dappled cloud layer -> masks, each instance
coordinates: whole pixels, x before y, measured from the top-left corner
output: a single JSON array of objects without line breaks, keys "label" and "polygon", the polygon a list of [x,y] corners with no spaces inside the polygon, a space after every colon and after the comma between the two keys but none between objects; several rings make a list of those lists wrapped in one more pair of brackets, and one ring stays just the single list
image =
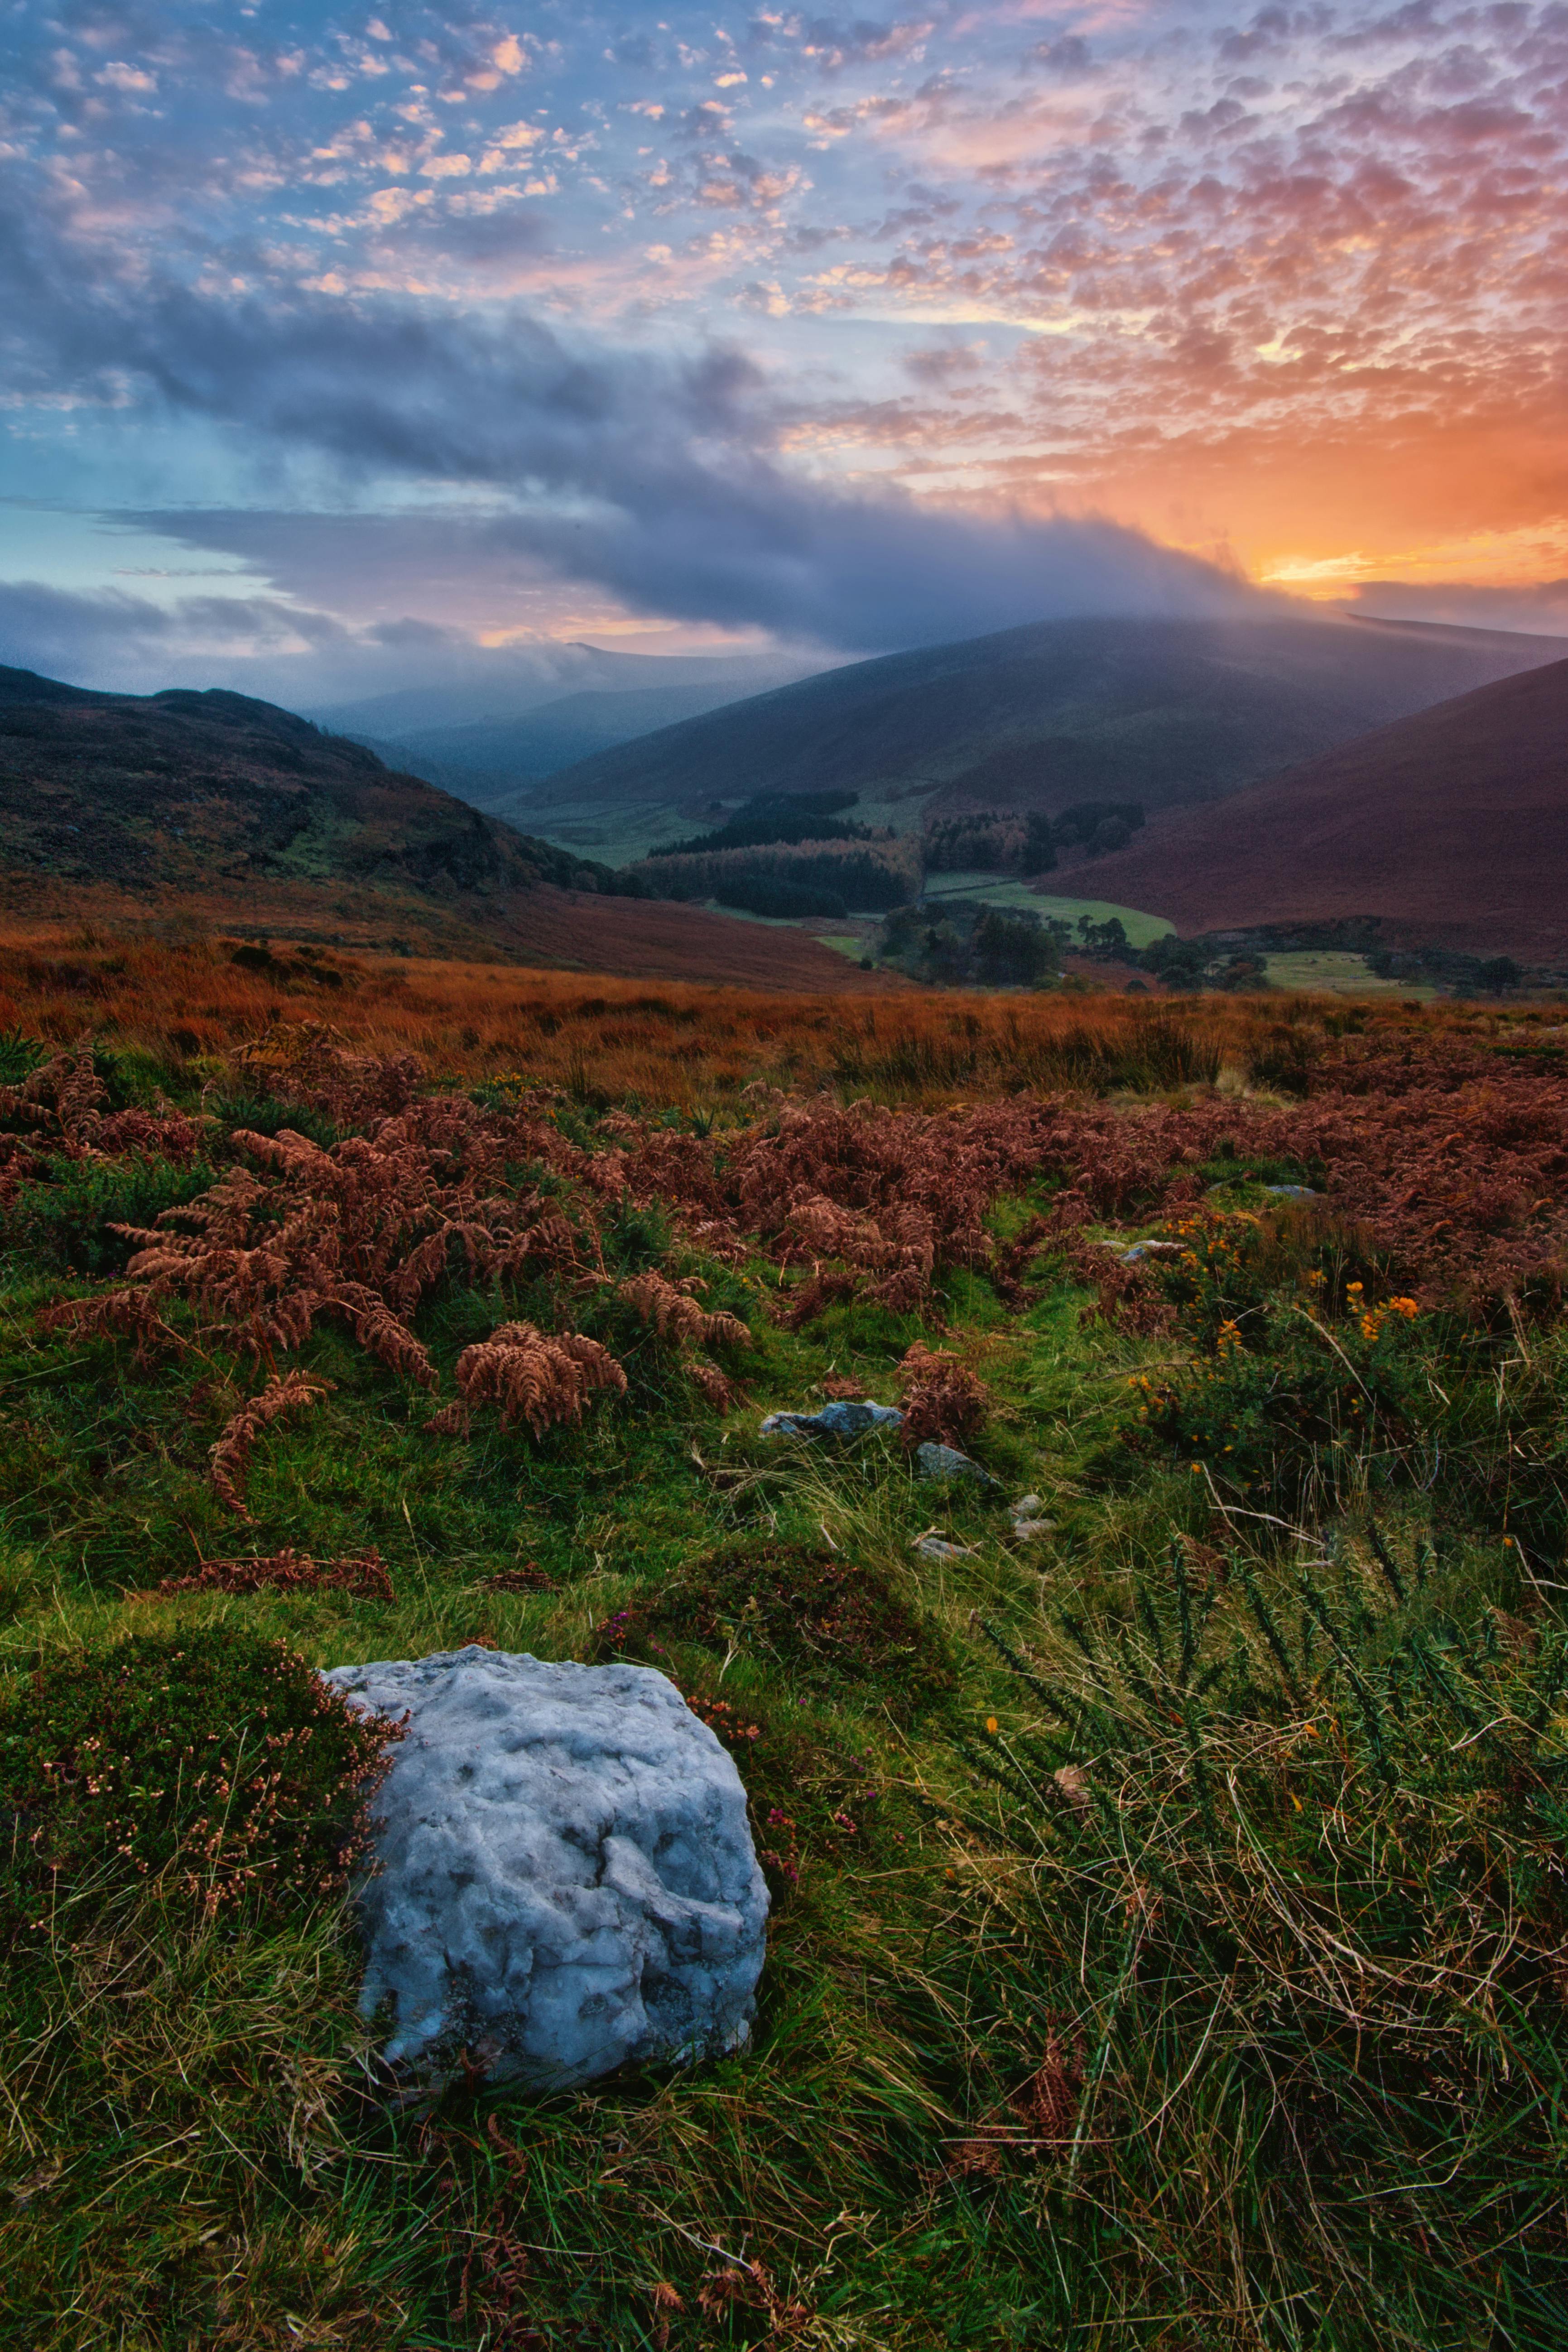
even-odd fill
[{"label": "dappled cloud layer", "polygon": [[[191,662],[320,693],[396,683],[438,659],[667,623],[862,650],[962,635],[1061,611],[1220,611],[1254,582],[1430,614],[1555,624],[1564,533],[1557,363],[1565,25],[1550,6],[1084,7],[934,5],[902,17],[631,11],[248,6],[225,26],[190,7],[78,6],[8,27],[0,171],[9,479],[16,529],[0,596],[5,657],[128,684]],[[112,532],[34,530],[52,501],[115,514]]]}]

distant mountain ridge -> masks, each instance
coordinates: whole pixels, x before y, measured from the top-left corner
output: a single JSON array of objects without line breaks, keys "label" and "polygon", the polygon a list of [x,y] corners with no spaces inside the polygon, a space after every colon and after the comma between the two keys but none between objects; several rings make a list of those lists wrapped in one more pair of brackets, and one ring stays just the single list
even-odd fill
[{"label": "distant mountain ridge", "polygon": [[749,697],[759,688],[727,680],[575,691],[517,718],[417,730],[395,739],[361,738],[390,761],[412,761],[422,772],[479,806],[495,806],[526,785],[629,740]]},{"label": "distant mountain ridge", "polygon": [[1429,705],[1563,655],[1563,639],[1330,616],[1256,619],[1058,621],[840,667],[642,737],[558,772],[539,787],[500,804],[514,821],[545,832],[658,806],[699,810],[756,794],[848,788],[869,804],[918,799],[923,815],[991,806],[1055,810],[1090,798],[1137,800],[1152,811],[1218,798]]},{"label": "distant mountain ridge", "polygon": [[357,700],[310,709],[305,714],[324,728],[364,740],[403,742],[412,737],[477,726],[506,727],[578,693],[614,695],[678,688],[714,688],[714,704],[743,698],[822,667],[824,663],[781,652],[744,655],[654,655],[613,651],[583,642],[535,647],[510,656],[500,653],[452,684],[404,688]]}]

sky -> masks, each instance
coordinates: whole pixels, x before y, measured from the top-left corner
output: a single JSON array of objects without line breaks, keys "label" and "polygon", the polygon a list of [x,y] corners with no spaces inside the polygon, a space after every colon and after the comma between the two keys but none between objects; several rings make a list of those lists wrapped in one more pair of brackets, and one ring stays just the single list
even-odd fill
[{"label": "sky", "polygon": [[1326,3],[1237,10],[1194,0],[954,0],[889,15],[595,5],[324,7],[279,0],[62,6],[0,0],[0,658],[97,685],[232,684],[306,707],[416,684],[540,670],[574,642],[637,651],[876,653],[1072,613],[1223,612],[1296,596],[1419,617],[1568,633],[1568,416],[1563,397],[1568,5]]}]

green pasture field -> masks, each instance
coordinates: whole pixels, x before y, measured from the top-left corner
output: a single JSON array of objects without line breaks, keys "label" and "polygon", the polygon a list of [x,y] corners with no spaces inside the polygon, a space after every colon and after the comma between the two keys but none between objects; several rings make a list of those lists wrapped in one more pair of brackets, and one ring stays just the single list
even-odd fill
[{"label": "green pasture field", "polygon": [[1416,1002],[1433,1002],[1438,993],[1436,988],[1423,983],[1381,978],[1370,970],[1363,956],[1345,951],[1301,951],[1268,955],[1264,961],[1268,984],[1290,990],[1337,994],[1395,997]]},{"label": "green pasture field", "polygon": [[[42,1328],[40,1312],[115,1278],[137,1226],[207,1182],[258,1107],[219,1105],[205,1172],[59,1158],[12,1195],[0,1273],[0,1727],[14,1948],[0,1990],[0,2346],[26,2352],[740,2347],[1168,2352],[1560,2352],[1568,2293],[1568,1985],[1563,1890],[1568,1657],[1555,1612],[1567,1536],[1563,1328],[1391,1311],[1367,1337],[1359,1303],[1383,1282],[1349,1234],[1284,1211],[1259,1187],[1314,1171],[1233,1155],[1196,1173],[1226,1187],[1220,1224],[1184,1226],[1188,1257],[1136,1291],[1149,1312],[1106,1318],[1092,1263],[1057,1239],[1023,1246],[1023,1290],[977,1266],[949,1266],[914,1312],[849,1297],[788,1328],[776,1263],[706,1258],[657,1207],[605,1206],[606,1276],[659,1265],[750,1328],[726,1365],[742,1396],[722,1420],[650,1333],[606,1323],[629,1385],[538,1439],[478,1411],[466,1438],[427,1429],[462,1349],[510,1315],[560,1328],[590,1309],[544,1280],[449,1278],[418,1314],[441,1393],[387,1371],[329,1318],[290,1360],[333,1385],[257,1441],[243,1521],[214,1492],[208,1451],[266,1371],[173,1304],[152,1341]],[[274,1639],[318,1667],[485,1643],[552,1659],[658,1662],[721,1728],[748,1785],[774,1904],[754,2037],[742,2055],[541,2100],[462,2079],[434,2102],[399,2095],[356,2011],[357,1948],[343,1900],[211,1903],[174,1867],[142,1874],[113,1847],[53,1873],[32,1862],[49,1698],[105,1662],[166,1680],[179,1644],[216,1627],[238,1657]],[[921,1480],[894,1438],[835,1447],[764,1441],[760,1419],[843,1383],[889,1401],[914,1342],[958,1352],[991,1395],[971,1445],[997,1487]],[[320,1562],[378,1552],[391,1594],[159,1588],[289,1548]],[[1056,1197],[1046,1184],[994,1202],[986,1228],[1005,1244]],[[565,1102],[552,1116],[591,1150],[616,1144],[601,1111]],[[1133,1202],[1108,1231],[1123,1244],[1152,1228]]]},{"label": "green pasture field", "polygon": [[1033,911],[1045,918],[1070,923],[1076,932],[1079,920],[1084,917],[1099,924],[1120,918],[1133,949],[1142,949],[1174,928],[1165,918],[1110,902],[1041,892],[1014,878],[971,871],[930,876],[924,895],[927,903],[937,907],[948,900],[982,899],[987,904],[1010,909]]}]

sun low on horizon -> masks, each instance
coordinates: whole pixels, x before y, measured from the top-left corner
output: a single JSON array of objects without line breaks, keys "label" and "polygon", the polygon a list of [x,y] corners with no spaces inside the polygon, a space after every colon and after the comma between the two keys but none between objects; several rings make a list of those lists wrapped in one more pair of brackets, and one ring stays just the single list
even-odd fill
[{"label": "sun low on horizon", "polygon": [[649,651],[879,653],[1073,613],[1214,613],[1260,593],[1413,618],[1558,633],[1568,630],[1568,446],[1561,388],[1568,24],[1558,7],[1352,0],[1309,8],[949,0],[884,13],[597,5],[321,7],[289,0],[80,4],[8,15],[0,111],[0,659],[94,685],[244,685],[303,708],[471,671],[568,640]]}]

